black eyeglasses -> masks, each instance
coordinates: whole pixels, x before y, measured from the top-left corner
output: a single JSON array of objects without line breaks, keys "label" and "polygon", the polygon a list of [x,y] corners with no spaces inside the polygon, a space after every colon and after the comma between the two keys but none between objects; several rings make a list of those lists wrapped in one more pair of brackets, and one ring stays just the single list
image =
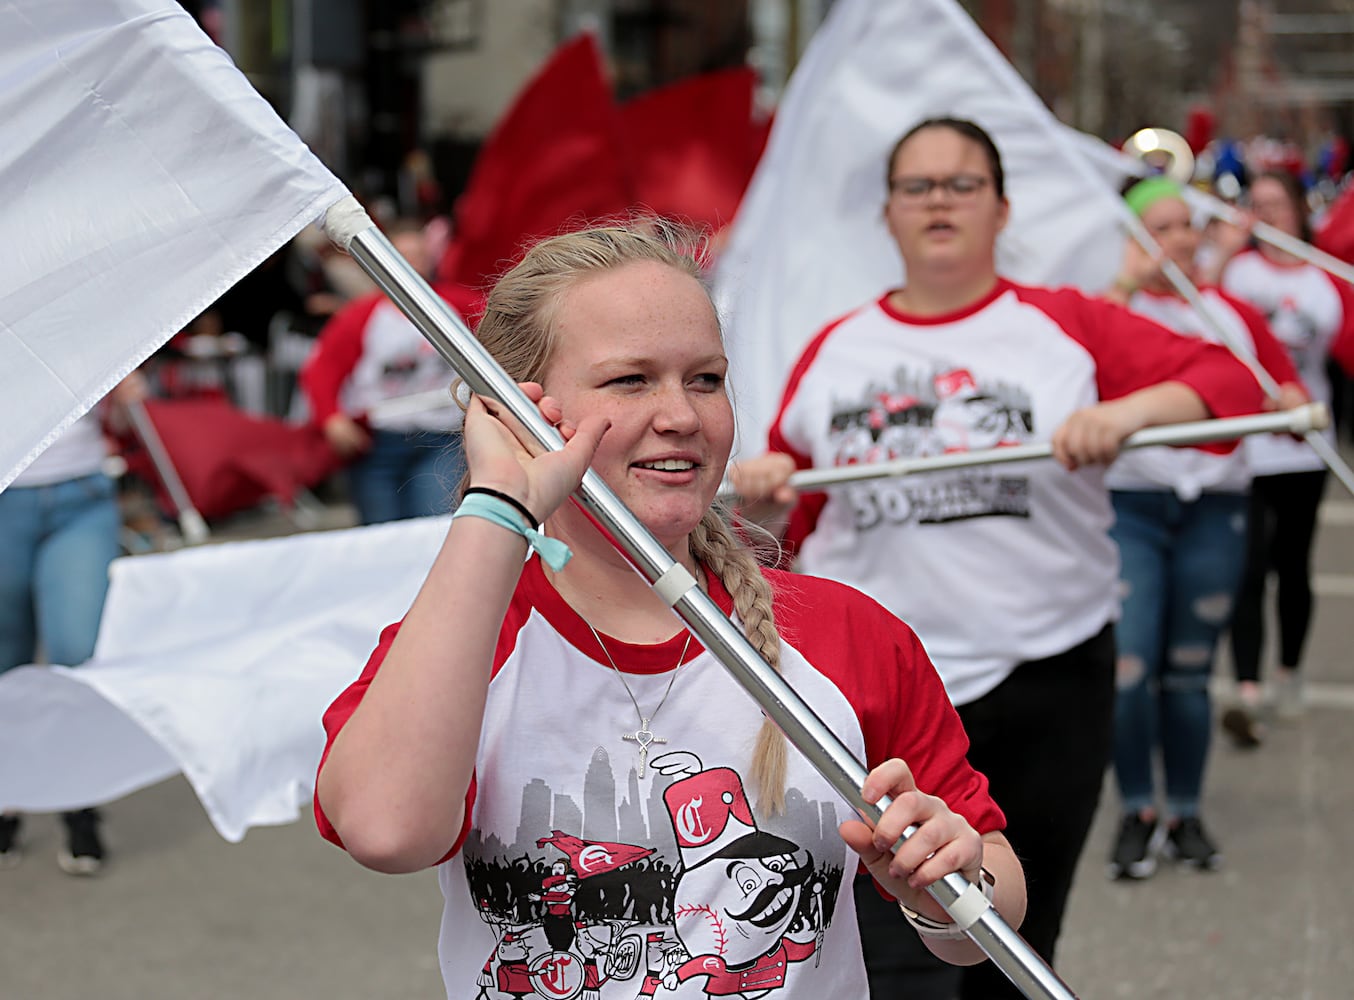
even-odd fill
[{"label": "black eyeglasses", "polygon": [[989,178],[975,174],[956,174],[941,178],[918,176],[901,176],[890,179],[889,186],[891,192],[906,201],[917,202],[924,200],[938,187],[957,200],[971,199],[989,183]]}]

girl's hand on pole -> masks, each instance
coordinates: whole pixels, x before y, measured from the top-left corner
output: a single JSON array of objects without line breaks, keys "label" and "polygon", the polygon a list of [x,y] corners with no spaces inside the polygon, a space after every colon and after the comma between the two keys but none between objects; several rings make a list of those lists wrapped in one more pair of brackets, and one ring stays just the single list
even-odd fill
[{"label": "girl's hand on pole", "polygon": [[1144,286],[1160,279],[1162,255],[1152,255],[1133,238],[1126,241],[1124,253],[1119,271],[1111,287],[1106,293],[1107,297],[1122,304],[1126,303],[1136,291]]},{"label": "girl's hand on pole", "polygon": [[[1301,383],[1287,382],[1279,385],[1279,393],[1277,397],[1266,397],[1263,408],[1267,411],[1282,411],[1294,409],[1307,405],[1311,402],[1311,398],[1305,387]],[[1298,442],[1304,440],[1305,435],[1297,433],[1287,435]]]},{"label": "girl's hand on pole", "polygon": [[371,445],[371,437],[357,422],[344,413],[336,412],[323,422],[322,431],[331,448],[340,456],[346,459],[354,457],[368,450]]},{"label": "girl's hand on pole", "polygon": [[1275,412],[1289,410],[1304,406],[1311,402],[1311,398],[1304,386],[1300,383],[1287,382],[1279,385],[1279,393],[1277,397],[1267,397],[1264,403],[1264,410]]},{"label": "girl's hand on pole", "polygon": [[1132,398],[1125,398],[1104,402],[1073,412],[1055,432],[1050,443],[1056,460],[1070,471],[1085,465],[1111,463],[1118,455],[1124,440],[1147,424]]},{"label": "girl's hand on pole", "polygon": [[576,425],[563,420],[559,402],[546,395],[539,383],[527,382],[518,386],[537,407],[542,416],[559,430],[566,443],[562,451],[543,450],[499,402],[476,395],[472,397],[465,417],[464,442],[471,484],[491,488],[514,497],[544,522],[578,487],[610,422],[602,416],[589,416]]},{"label": "girl's hand on pole", "polygon": [[[886,795],[893,799],[874,828],[859,820],[850,820],[839,826],[840,835],[861,859],[876,880],[906,907],[938,921],[950,921],[943,908],[924,890],[934,882],[955,871],[976,882],[983,865],[984,840],[963,817],[953,812],[941,798],[920,791],[906,762],[895,758],[871,770],[862,788],[862,798],[873,805]],[[909,825],[919,829],[893,854],[893,848]]]},{"label": "girl's hand on pole", "polygon": [[1252,213],[1242,210],[1237,210],[1235,221],[1219,218],[1212,219],[1205,233],[1220,261],[1225,262],[1244,249],[1250,243],[1256,219]]},{"label": "girl's hand on pole", "polygon": [[747,520],[772,530],[783,529],[786,516],[798,501],[799,493],[788,481],[796,469],[795,461],[790,455],[778,452],[769,452],[761,456],[734,464],[729,470],[730,482],[741,499],[738,508],[739,515]]}]

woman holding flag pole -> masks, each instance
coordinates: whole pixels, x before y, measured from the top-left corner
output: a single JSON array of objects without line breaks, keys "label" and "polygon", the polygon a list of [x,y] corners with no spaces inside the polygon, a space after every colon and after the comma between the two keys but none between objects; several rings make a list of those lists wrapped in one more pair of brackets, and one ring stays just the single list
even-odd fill
[{"label": "woman holding flag pole", "polygon": [[[1244,561],[1250,467],[1244,446],[1224,455],[1191,449],[1153,448],[1124,453],[1107,472],[1116,522],[1110,533],[1120,551],[1123,610],[1116,632],[1119,660],[1113,760],[1124,814],[1107,866],[1111,878],[1145,878],[1154,874],[1160,849],[1179,862],[1204,870],[1219,867],[1222,855],[1201,821],[1200,805],[1212,723],[1209,687],[1217,639],[1230,622]],[[1215,287],[1198,293],[1209,314],[1206,318],[1171,285],[1155,259],[1130,238],[1120,272],[1107,297],[1186,336],[1216,341],[1213,324],[1224,324],[1227,342],[1241,346],[1280,387],[1276,406],[1290,409],[1308,403],[1308,395],[1284,349],[1258,312]],[[1154,176],[1131,184],[1123,198],[1163,252],[1187,276],[1193,276],[1201,238],[1180,185],[1165,176]],[[1164,779],[1165,817],[1159,815],[1154,776],[1158,754]]]},{"label": "woman holding flag pole", "polygon": [[[1324,460],[1305,442],[1274,436],[1246,442],[1247,455],[1253,471],[1246,568],[1230,635],[1238,702],[1222,715],[1223,727],[1240,747],[1258,746],[1262,736],[1258,715],[1261,707],[1260,662],[1263,643],[1266,583],[1272,572],[1277,582],[1278,672],[1274,678],[1278,704],[1285,715],[1301,710],[1299,667],[1313,609],[1310,562],[1319,505],[1329,476]],[[1252,248],[1241,250],[1250,227],[1238,226],[1228,248],[1242,251],[1222,261],[1221,287],[1264,313],[1315,398],[1328,404],[1332,395],[1327,358],[1354,374],[1354,291],[1347,271],[1342,277],[1259,237]],[[1253,179],[1248,196],[1257,238],[1270,228],[1292,239],[1311,240],[1312,234],[1301,184],[1291,173],[1264,173]]]},{"label": "woman holding flag pole", "polygon": [[[387,630],[365,671],[325,716],[330,739],[315,788],[321,830],[369,868],[407,872],[439,863],[445,904],[440,950],[448,996],[523,996],[650,997],[662,989],[686,996],[859,997],[867,990],[849,883],[861,860],[938,957],[964,964],[983,955],[923,887],[956,871],[1015,926],[1024,911],[1024,880],[983,777],[966,764],[964,731],[914,634],[878,605],[835,583],[761,569],[711,506],[734,440],[721,332],[695,262],[653,229],[607,228],[560,236],[537,245],[494,289],[476,334],[568,442],[541,455],[499,404],[475,396],[464,422],[469,485],[422,591],[402,623]],[[568,501],[589,464],[724,612],[733,614],[756,648],[871,767],[863,796],[893,798],[874,827],[837,817],[835,794],[678,620],[663,593],[637,585],[634,569],[584,508]],[[910,825],[917,831],[889,852]]]},{"label": "woman holding flag pole", "polygon": [[[906,268],[906,284],[836,321],[811,341],[794,368],[772,429],[768,454],[735,467],[732,481],[758,519],[779,517],[802,570],[856,585],[913,624],[942,676],[1008,820],[1008,833],[1028,875],[1032,894],[1023,933],[1037,951],[1051,961],[1071,883],[1100,793],[1113,718],[1117,563],[1103,469],[1129,435],[1148,426],[1259,411],[1263,395],[1248,371],[1219,346],[1182,338],[1117,306],[1076,293],[1017,286],[996,274],[995,245],[1009,213],[999,152],[986,132],[970,121],[942,118],[922,122],[899,139],[886,163],[884,217]],[[860,483],[825,494],[797,496],[788,481],[794,471],[1027,443],[1048,440],[1058,461],[938,474],[920,480]],[[886,908],[874,910],[863,929],[875,996],[919,988],[921,972],[897,965]],[[1015,996],[1007,983],[976,968],[922,996]],[[1049,781],[1057,781],[1057,805],[1047,799]]]}]

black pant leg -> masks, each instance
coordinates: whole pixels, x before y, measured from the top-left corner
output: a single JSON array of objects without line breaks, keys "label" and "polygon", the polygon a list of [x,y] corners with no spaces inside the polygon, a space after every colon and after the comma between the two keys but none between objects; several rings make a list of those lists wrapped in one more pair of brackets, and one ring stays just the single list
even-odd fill
[{"label": "black pant leg", "polygon": [[1247,534],[1247,557],[1229,630],[1233,675],[1237,682],[1258,682],[1264,635],[1264,602],[1267,579],[1271,563],[1271,540],[1275,515],[1270,497],[1273,477],[1256,477],[1252,482],[1249,503]]},{"label": "black pant leg", "polygon": [[1275,512],[1273,563],[1277,579],[1277,605],[1280,639],[1279,646],[1280,664],[1291,669],[1298,668],[1309,628],[1313,605],[1311,582],[1311,553],[1316,527],[1317,515],[1328,473],[1324,470],[1288,474],[1274,478],[1283,482],[1272,498]]},{"label": "black pant leg", "polygon": [[[984,698],[958,709],[973,742],[969,761],[989,778],[992,795],[1007,815],[1006,835],[1024,866],[1029,907],[1019,933],[1038,954],[1051,964],[1076,868],[1092,824],[1112,746],[1115,649],[1112,628],[1107,626],[1101,633],[1070,651],[1047,659],[1021,664],[1004,683]],[[991,961],[962,970],[961,996],[966,1000],[1018,1000],[1022,995]]]},{"label": "black pant leg", "polygon": [[[1044,660],[1021,664],[992,693],[958,709],[970,739],[969,762],[988,777],[993,796],[1008,816],[1006,834],[1025,867],[1029,904],[1020,935],[1046,960],[1051,961],[1072,880],[1099,798],[1112,740],[1115,647],[1110,627],[1069,651]],[[961,969],[942,962],[929,952],[892,903],[880,897],[868,876],[860,876],[854,887],[872,1000],[949,1000],[957,994],[967,1000],[1019,1000],[1021,994],[991,962]]]},{"label": "black pant leg", "polygon": [[957,1000],[961,969],[937,959],[925,946],[916,932],[904,919],[896,903],[881,895],[870,874],[856,876],[854,889],[858,920],[870,991],[870,1000]]}]

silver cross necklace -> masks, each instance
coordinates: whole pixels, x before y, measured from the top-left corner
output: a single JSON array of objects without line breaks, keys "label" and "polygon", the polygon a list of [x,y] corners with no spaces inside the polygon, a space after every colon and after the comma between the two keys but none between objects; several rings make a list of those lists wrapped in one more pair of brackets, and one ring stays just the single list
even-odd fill
[{"label": "silver cross necklace", "polygon": [[640,722],[638,728],[632,732],[622,733],[621,738],[625,741],[637,744],[639,753],[638,778],[645,778],[648,756],[650,747],[665,744],[669,740],[655,735],[650,728],[651,723],[663,706],[672,688],[677,672],[688,650],[692,638],[689,630],[686,640],[663,695],[658,704],[650,715],[645,715],[614,659],[596,629],[588,622],[589,628],[630,698]]}]

